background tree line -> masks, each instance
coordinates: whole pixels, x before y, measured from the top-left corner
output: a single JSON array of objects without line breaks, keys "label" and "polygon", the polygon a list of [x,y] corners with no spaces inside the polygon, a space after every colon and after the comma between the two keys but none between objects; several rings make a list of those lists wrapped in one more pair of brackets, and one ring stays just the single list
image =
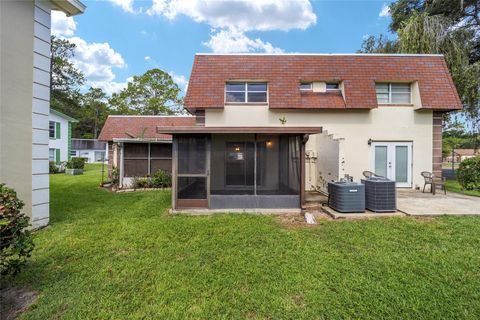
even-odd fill
[{"label": "background tree line", "polygon": [[395,39],[389,39],[385,35],[371,36],[365,39],[359,52],[368,53],[408,53],[431,54],[443,54],[463,105],[463,111],[455,114],[447,114],[445,119],[447,124],[445,132],[444,153],[453,147],[479,148],[480,114],[480,2],[476,0],[398,0],[390,4],[389,8],[392,20],[389,27],[390,31],[396,35]]},{"label": "background tree line", "polygon": [[85,87],[86,80],[84,75],[72,62],[75,52],[75,45],[67,40],[52,36],[51,58],[51,107],[80,121],[73,128],[73,137],[80,138],[97,138],[109,114],[116,114],[169,115],[183,112],[183,103],[180,89],[169,74],[157,68],[146,71],[143,75],[133,77],[133,80],[129,81],[126,88],[110,97],[100,88]]}]

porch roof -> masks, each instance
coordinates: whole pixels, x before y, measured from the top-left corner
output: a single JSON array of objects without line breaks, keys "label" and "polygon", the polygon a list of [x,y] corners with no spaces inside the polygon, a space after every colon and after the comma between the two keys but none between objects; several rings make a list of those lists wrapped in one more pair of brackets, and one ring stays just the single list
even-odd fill
[{"label": "porch roof", "polygon": [[193,126],[159,126],[157,129],[157,133],[162,134],[179,134],[224,133],[243,133],[274,134],[317,134],[322,133],[322,127],[298,127],[280,126],[258,127],[215,127]]}]

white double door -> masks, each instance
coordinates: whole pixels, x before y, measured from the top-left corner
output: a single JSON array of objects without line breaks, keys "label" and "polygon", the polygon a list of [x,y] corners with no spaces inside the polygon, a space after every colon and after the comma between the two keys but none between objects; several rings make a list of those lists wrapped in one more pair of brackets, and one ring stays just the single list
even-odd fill
[{"label": "white double door", "polygon": [[412,142],[372,142],[373,156],[373,171],[378,175],[396,181],[396,187],[412,187]]}]

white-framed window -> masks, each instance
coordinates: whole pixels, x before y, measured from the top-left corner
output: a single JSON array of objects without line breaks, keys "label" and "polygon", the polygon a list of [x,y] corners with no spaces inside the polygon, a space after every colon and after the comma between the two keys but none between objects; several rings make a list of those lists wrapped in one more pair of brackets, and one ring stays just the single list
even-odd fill
[{"label": "white-framed window", "polygon": [[303,83],[300,83],[299,88],[302,91],[312,91],[313,89],[313,83],[311,82],[307,82]]},{"label": "white-framed window", "polygon": [[335,82],[327,82],[326,85],[326,90],[339,90],[339,83]]},{"label": "white-framed window", "polygon": [[49,161],[55,161],[55,153],[56,153],[55,149],[51,148],[49,150]]},{"label": "white-framed window", "polygon": [[411,104],[411,87],[410,83],[376,83],[375,86],[376,90],[377,104]]},{"label": "white-framed window", "polygon": [[267,82],[227,82],[225,86],[225,101],[228,103],[267,103],[268,97]]},{"label": "white-framed window", "polygon": [[49,138],[51,139],[55,139],[56,135],[56,131],[55,133],[56,127],[56,122],[54,121],[49,121]]},{"label": "white-framed window", "polygon": [[101,162],[105,160],[105,151],[95,151],[94,154],[94,162]]}]

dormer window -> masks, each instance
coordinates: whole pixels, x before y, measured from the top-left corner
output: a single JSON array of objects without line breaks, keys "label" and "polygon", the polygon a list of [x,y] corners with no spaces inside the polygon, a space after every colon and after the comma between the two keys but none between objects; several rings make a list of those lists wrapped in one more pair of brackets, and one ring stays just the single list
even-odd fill
[{"label": "dormer window", "polygon": [[227,82],[225,88],[225,99],[226,103],[267,103],[267,82]]},{"label": "dormer window", "polygon": [[377,104],[411,104],[411,87],[410,83],[375,83],[376,90]]},{"label": "dormer window", "polygon": [[313,89],[313,85],[310,81],[309,83],[300,83],[299,88],[302,91],[312,91]]},{"label": "dormer window", "polygon": [[326,85],[326,90],[339,90],[339,83],[331,82],[327,82]]}]

